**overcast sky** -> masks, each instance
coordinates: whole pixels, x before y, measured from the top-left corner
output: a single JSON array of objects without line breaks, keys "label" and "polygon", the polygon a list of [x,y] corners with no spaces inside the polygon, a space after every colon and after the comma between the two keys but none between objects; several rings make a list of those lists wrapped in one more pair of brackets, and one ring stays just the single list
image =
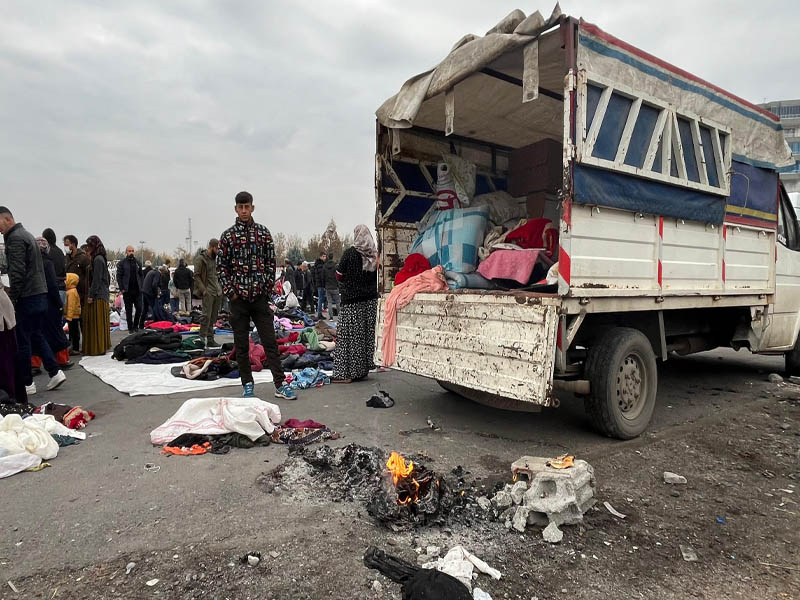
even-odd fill
[{"label": "overcast sky", "polygon": [[[120,2],[51,0],[3,0],[0,24],[0,198],[34,234],[52,226],[58,234],[99,235],[110,249],[145,240],[150,247],[171,251],[183,243],[190,216],[196,241],[216,236],[234,220],[233,197],[242,188],[255,194],[256,218],[274,232],[319,234],[334,217],[342,235],[358,223],[374,223],[374,110],[409,77],[436,64],[463,33],[483,34],[514,7],[548,16],[553,6],[477,0],[380,2],[367,0],[306,2],[185,0]],[[600,25],[606,31],[754,102],[800,97],[798,52],[800,17],[796,1],[769,2],[616,0],[612,2],[567,1],[560,3],[564,12]]]}]

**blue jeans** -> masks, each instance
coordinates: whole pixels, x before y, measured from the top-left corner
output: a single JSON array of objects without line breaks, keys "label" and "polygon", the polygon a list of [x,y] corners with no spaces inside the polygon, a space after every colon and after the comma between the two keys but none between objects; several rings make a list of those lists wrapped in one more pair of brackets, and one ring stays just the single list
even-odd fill
[{"label": "blue jeans", "polygon": [[26,386],[32,383],[30,364],[32,352],[40,357],[47,372],[52,378],[59,370],[59,366],[56,361],[53,353],[42,332],[42,327],[48,306],[46,293],[19,299],[16,306],[17,326],[17,359],[21,367],[27,364],[27,368],[23,370],[23,380]]},{"label": "blue jeans", "polygon": [[170,311],[173,313],[177,313],[179,310],[179,298],[175,297],[170,297],[169,302],[170,307]]},{"label": "blue jeans", "polygon": [[174,319],[171,314],[167,313],[163,307],[162,298],[159,296],[154,297],[147,294],[143,294],[143,310],[145,315],[148,308],[152,311],[152,317],[154,321],[163,321],[174,322]]},{"label": "blue jeans", "polygon": [[326,303],[326,290],[323,286],[318,289],[317,313],[317,315],[321,315],[323,308]]}]

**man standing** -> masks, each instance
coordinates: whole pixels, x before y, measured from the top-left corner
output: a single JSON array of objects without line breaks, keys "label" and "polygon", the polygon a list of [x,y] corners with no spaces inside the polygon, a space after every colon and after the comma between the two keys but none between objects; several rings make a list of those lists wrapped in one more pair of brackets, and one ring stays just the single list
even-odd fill
[{"label": "man standing", "polygon": [[274,331],[274,315],[269,305],[269,298],[275,282],[275,255],[273,239],[267,228],[254,222],[252,215],[254,208],[252,195],[245,190],[235,196],[235,210],[237,218],[234,224],[222,234],[216,259],[218,276],[222,291],[231,301],[231,322],[234,332],[234,343],[245,397],[254,397],[254,386],[249,357],[249,321],[253,319],[265,350],[273,377],[276,397],[292,400],[296,398],[294,391],[286,384]]},{"label": "man standing", "polygon": [[78,247],[78,239],[72,234],[64,236],[63,241],[66,251],[65,257],[66,265],[66,272],[71,272],[76,274],[79,278],[77,289],[82,305],[84,305],[88,294],[89,278],[89,271],[91,262],[85,251]]},{"label": "man standing", "polygon": [[[126,249],[126,257],[118,263],[116,276],[119,290],[122,294],[124,300],[128,330],[133,333],[144,326],[144,317],[142,309],[142,296],[141,292],[143,283],[141,266],[135,255],[135,248],[129,244]],[[135,308],[135,316],[132,315]]]},{"label": "man standing", "polygon": [[219,347],[214,337],[215,325],[221,304],[221,290],[216,269],[216,260],[219,244],[218,240],[212,238],[208,244],[208,248],[202,251],[196,260],[194,280],[194,288],[196,296],[202,298],[202,314],[199,334],[208,348]]},{"label": "man standing", "polygon": [[334,255],[330,253],[324,265],[324,285],[328,303],[328,315],[330,320],[339,314],[340,299],[338,283],[338,279],[336,278],[337,264],[334,259]]},{"label": "man standing", "polygon": [[48,242],[49,246],[48,256],[53,263],[60,297],[63,305],[65,304],[66,296],[65,277],[66,279],[66,262],[64,252],[57,246],[55,233],[51,228],[47,228],[42,232],[42,237]]},{"label": "man standing", "polygon": [[295,275],[296,272],[294,267],[289,259],[286,259],[284,265],[283,278],[284,282],[290,282],[292,289],[291,291],[297,294],[296,282]]},{"label": "man standing", "polygon": [[192,272],[186,265],[184,259],[179,259],[179,265],[173,275],[173,282],[178,291],[180,303],[179,310],[188,313],[192,310],[191,292],[193,284],[193,276]]},{"label": "man standing", "polygon": [[[169,285],[171,278],[170,268],[171,262],[168,257],[164,262],[160,271],[160,283],[161,305],[171,305],[170,296]],[[176,312],[179,310],[177,309],[170,312]]]},{"label": "man standing", "polygon": [[326,303],[325,274],[325,264],[327,257],[326,252],[321,252],[318,259],[315,262],[312,269],[312,278],[314,286],[317,290],[318,295],[317,306],[317,319],[323,319],[322,311]]},{"label": "man standing", "polygon": [[10,286],[9,297],[14,305],[17,321],[17,362],[23,377],[23,381],[30,395],[36,391],[31,375],[30,365],[32,353],[40,357],[50,377],[47,390],[54,390],[66,381],[65,375],[59,368],[52,351],[43,334],[42,327],[48,306],[47,288],[41,252],[33,236],[23,228],[22,223],[16,223],[10,210],[0,205],[0,232],[4,237],[6,258]]}]

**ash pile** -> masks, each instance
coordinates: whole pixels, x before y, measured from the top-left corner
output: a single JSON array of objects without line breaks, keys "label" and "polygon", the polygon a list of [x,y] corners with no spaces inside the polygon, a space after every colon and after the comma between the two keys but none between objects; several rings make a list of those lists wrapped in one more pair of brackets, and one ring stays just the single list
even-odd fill
[{"label": "ash pile", "polygon": [[584,514],[595,504],[594,492],[595,486],[594,470],[586,461],[576,460],[571,456],[564,456],[552,459],[525,456],[512,463],[513,484],[508,484],[491,498],[479,498],[478,502],[485,510],[504,523],[507,529],[525,532],[528,525],[544,527],[543,538],[550,543],[560,542],[564,535],[558,526],[582,523]]},{"label": "ash pile", "polygon": [[[323,485],[333,501],[355,501],[364,503],[368,513],[380,523],[396,532],[431,525],[443,525],[455,506],[464,504],[464,494],[453,490],[444,477],[424,465],[425,457],[414,455],[404,458],[394,451],[388,456],[378,448],[350,444],[341,448],[324,446],[311,450],[307,448],[298,448],[292,454],[299,456],[313,469],[313,475],[318,485]],[[463,478],[458,477],[455,484],[463,483]]]}]

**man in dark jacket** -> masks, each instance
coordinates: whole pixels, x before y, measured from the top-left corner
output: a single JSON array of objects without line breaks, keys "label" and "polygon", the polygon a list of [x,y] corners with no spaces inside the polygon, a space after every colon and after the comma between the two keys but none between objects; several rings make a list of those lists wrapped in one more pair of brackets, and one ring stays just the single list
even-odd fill
[{"label": "man in dark jacket", "polygon": [[[161,277],[160,285],[161,303],[162,305],[166,305],[170,304],[170,294],[169,285],[171,276],[170,269],[171,261],[167,258],[164,262],[160,271]],[[166,266],[166,269],[162,268]]]},{"label": "man in dark jacket", "polygon": [[217,257],[217,273],[222,291],[231,301],[231,323],[233,328],[235,350],[245,397],[254,397],[254,385],[249,358],[249,325],[251,318],[255,325],[267,356],[269,368],[273,376],[276,397],[291,400],[296,399],[296,393],[286,384],[274,331],[274,315],[270,307],[269,301],[275,282],[275,254],[273,238],[267,228],[255,222],[252,216],[254,209],[252,194],[242,191],[235,196],[235,210],[237,217],[233,226],[224,231],[221,237]]},{"label": "man in dark jacket", "polygon": [[339,314],[340,298],[338,285],[338,281],[336,277],[337,264],[332,254],[328,256],[323,268],[324,278],[324,285],[328,303],[329,318],[332,319]]},{"label": "man in dark jacket", "polygon": [[48,308],[47,289],[41,253],[33,236],[23,228],[22,223],[16,223],[10,210],[0,205],[0,233],[4,235],[5,251],[10,287],[8,294],[14,306],[17,320],[17,372],[21,375],[29,395],[36,392],[31,375],[30,365],[32,353],[40,357],[50,377],[47,389],[52,390],[63,384],[66,378],[56,362],[54,355],[43,334],[43,322]]},{"label": "man in dark jacket", "polygon": [[311,270],[313,283],[314,286],[317,290],[318,295],[317,306],[317,318],[322,320],[322,311],[326,303],[325,276],[324,271],[325,263],[327,256],[325,252],[321,252],[318,259],[315,262]]},{"label": "man in dark jacket", "polygon": [[297,295],[298,290],[296,286],[296,270],[289,259],[286,259],[284,264],[283,277],[283,282],[289,282],[291,286],[291,291]]},{"label": "man in dark jacket", "polygon": [[126,257],[117,264],[117,283],[119,290],[122,294],[125,305],[126,317],[129,331],[133,333],[144,326],[144,317],[142,307],[142,291],[143,280],[141,266],[135,256],[135,248],[129,244],[126,249]]},{"label": "man in dark jacket", "polygon": [[78,247],[78,240],[74,235],[70,234],[65,236],[63,240],[64,245],[67,250],[65,257],[66,265],[66,272],[75,273],[79,278],[77,289],[81,302],[82,307],[86,304],[86,299],[88,294],[89,278],[89,273],[91,262],[85,251]]},{"label": "man in dark jacket", "polygon": [[184,259],[180,259],[179,264],[173,275],[173,282],[179,294],[180,306],[179,310],[188,313],[192,310],[191,292],[193,285],[193,273],[186,265]]},{"label": "man in dark jacket", "polygon": [[142,314],[146,315],[148,309],[152,311],[153,320],[158,321],[173,321],[172,316],[164,310],[159,292],[159,288],[161,279],[161,271],[151,268],[145,277],[143,283],[142,293],[144,309]]},{"label": "man in dark jacket", "polygon": [[64,252],[56,245],[56,236],[54,232],[51,228],[47,228],[42,232],[42,237],[48,242],[49,246],[48,256],[52,262],[54,267],[59,293],[61,297],[62,305],[65,303],[66,297],[65,279],[66,277],[66,262]]},{"label": "man in dark jacket", "polygon": [[202,299],[202,314],[199,334],[209,348],[219,346],[214,338],[215,325],[220,308],[222,294],[216,270],[216,257],[219,245],[219,240],[211,238],[207,249],[201,252],[195,262],[194,290],[196,295]]}]

